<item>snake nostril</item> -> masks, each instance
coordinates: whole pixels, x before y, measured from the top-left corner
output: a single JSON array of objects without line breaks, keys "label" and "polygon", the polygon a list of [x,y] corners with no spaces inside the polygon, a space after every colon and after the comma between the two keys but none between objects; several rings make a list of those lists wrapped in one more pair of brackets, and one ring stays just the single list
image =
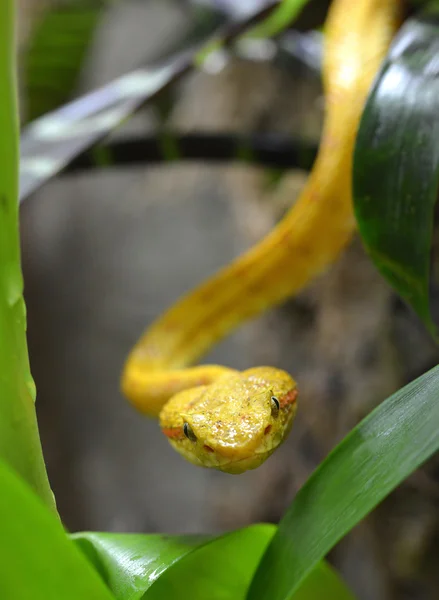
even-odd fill
[{"label": "snake nostril", "polygon": [[209,447],[211,446],[205,445],[202,447],[207,451],[212,453],[214,452],[213,448]]},{"label": "snake nostril", "polygon": [[267,426],[266,427],[264,431],[264,434],[267,435],[269,434],[272,428],[272,425],[270,424]]}]

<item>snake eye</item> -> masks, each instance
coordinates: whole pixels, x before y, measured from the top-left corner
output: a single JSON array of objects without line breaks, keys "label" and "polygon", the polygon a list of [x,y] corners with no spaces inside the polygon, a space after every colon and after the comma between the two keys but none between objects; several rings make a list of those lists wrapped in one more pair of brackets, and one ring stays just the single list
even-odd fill
[{"label": "snake eye", "polygon": [[188,423],[186,421],[183,426],[183,430],[184,434],[190,441],[195,442],[197,441],[197,438],[194,433],[192,429]]},{"label": "snake eye", "polygon": [[277,417],[279,412],[280,406],[279,400],[274,396],[272,396],[271,399],[271,412],[272,416],[276,418]]}]

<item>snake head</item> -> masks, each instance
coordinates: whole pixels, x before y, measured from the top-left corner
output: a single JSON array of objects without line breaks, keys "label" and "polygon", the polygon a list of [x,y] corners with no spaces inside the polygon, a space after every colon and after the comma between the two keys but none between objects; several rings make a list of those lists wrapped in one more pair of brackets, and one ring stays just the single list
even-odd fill
[{"label": "snake head", "polygon": [[230,473],[241,473],[249,469],[254,469],[264,462],[285,439],[290,430],[296,409],[296,383],[285,371],[266,367],[260,367],[243,372],[223,377],[211,385],[182,392],[176,395],[163,410],[160,417],[162,429],[172,445],[187,459],[198,465],[217,469]]}]

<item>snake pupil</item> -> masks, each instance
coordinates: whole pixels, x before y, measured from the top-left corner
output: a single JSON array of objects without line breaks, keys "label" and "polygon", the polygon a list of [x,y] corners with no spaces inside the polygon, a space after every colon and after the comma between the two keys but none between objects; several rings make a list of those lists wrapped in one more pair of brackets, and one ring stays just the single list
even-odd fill
[{"label": "snake pupil", "polygon": [[184,434],[190,441],[195,442],[197,441],[197,439],[192,429],[188,423],[186,421],[183,426],[183,430]]},{"label": "snake pupil", "polygon": [[272,406],[271,411],[273,417],[277,417],[279,412],[280,406],[279,400],[274,396],[272,396],[271,399]]}]

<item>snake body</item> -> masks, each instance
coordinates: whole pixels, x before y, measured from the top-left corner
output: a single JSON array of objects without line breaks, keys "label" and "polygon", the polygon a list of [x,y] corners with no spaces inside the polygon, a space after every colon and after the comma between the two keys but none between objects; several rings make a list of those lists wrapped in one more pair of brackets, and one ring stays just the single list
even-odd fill
[{"label": "snake body", "polygon": [[153,324],[139,340],[129,355],[122,377],[122,391],[140,412],[160,419],[160,426],[172,445],[188,460],[198,465],[235,473],[258,467],[285,439],[291,428],[297,405],[296,383],[286,372],[270,367],[258,367],[241,372],[219,365],[191,366],[215,343],[243,322],[294,295],[335,260],[350,239],[355,229],[351,192],[352,156],[357,129],[367,95],[399,22],[400,0],[333,0],[326,24],[323,76],[326,104],[324,125],[318,155],[308,180],[298,200],[279,224],[259,243],[181,299]]}]

